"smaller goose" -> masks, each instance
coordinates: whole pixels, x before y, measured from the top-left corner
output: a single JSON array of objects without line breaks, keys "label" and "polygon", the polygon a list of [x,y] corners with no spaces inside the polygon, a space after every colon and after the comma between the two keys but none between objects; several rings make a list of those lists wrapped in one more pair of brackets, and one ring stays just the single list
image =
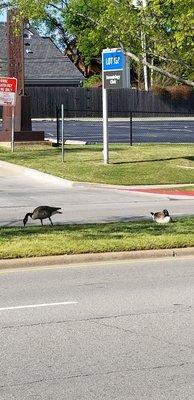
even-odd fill
[{"label": "smaller goose", "polygon": [[172,219],[169,214],[168,210],[164,209],[162,212],[151,212],[152,217],[155,222],[157,223],[164,224],[170,222],[172,222]]},{"label": "smaller goose", "polygon": [[37,209],[36,207],[32,213],[27,213],[24,218],[23,220],[24,228],[28,220],[28,217],[30,217],[34,220],[36,219],[40,219],[42,227],[43,225],[42,219],[47,219],[47,217],[50,221],[52,226],[53,226],[53,223],[51,219],[51,216],[58,213],[61,214],[62,214],[60,207],[41,206],[37,207]]}]

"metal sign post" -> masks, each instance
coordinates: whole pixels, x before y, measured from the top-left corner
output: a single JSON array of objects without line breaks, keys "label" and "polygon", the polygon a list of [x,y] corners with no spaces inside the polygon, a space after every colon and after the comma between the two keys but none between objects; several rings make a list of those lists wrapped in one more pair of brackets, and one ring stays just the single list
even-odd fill
[{"label": "metal sign post", "polygon": [[104,164],[108,164],[109,160],[108,147],[108,106],[107,99],[108,101],[107,94],[107,89],[103,88],[102,91],[103,98],[102,96],[103,104],[103,156]]},{"label": "metal sign post", "polygon": [[113,48],[115,49],[104,49],[102,53],[102,91],[103,113],[103,152],[104,164],[108,164],[109,160],[108,139],[108,102],[107,95],[108,97],[107,89],[116,89],[125,88],[129,87],[128,71],[128,66],[126,62],[125,54],[122,49]]},{"label": "metal sign post", "polygon": [[62,162],[64,162],[64,106],[62,103],[61,108],[61,117],[62,119],[61,128],[62,144]]},{"label": "metal sign post", "polygon": [[13,153],[14,151],[14,133],[15,123],[15,119],[14,106],[12,106],[12,116],[11,131],[11,149]]}]

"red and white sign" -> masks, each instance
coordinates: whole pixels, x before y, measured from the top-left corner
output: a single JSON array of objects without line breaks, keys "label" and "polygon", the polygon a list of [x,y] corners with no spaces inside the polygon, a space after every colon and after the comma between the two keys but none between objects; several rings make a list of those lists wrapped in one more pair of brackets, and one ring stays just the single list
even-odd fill
[{"label": "red and white sign", "polygon": [[4,77],[0,77],[0,105],[3,106],[14,106],[16,101],[17,84],[17,80],[16,78]]}]

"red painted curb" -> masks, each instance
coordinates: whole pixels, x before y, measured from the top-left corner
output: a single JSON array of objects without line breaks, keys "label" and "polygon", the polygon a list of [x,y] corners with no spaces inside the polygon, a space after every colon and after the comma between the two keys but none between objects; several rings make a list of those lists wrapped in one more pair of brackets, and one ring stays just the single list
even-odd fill
[{"label": "red painted curb", "polygon": [[136,189],[129,189],[129,191],[141,192],[146,193],[163,194],[176,195],[193,196],[194,198],[194,190],[183,190],[167,189],[163,189],[155,188],[151,189],[145,188],[140,188]]}]

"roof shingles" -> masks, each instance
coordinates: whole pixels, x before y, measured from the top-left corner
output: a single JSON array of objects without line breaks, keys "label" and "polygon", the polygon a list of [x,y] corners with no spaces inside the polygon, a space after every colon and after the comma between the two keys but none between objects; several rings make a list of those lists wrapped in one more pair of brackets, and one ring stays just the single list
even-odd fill
[{"label": "roof shingles", "polygon": [[[82,74],[70,60],[67,56],[63,55],[50,38],[40,36],[35,29],[30,27],[23,32],[30,33],[29,37],[24,36],[24,48],[25,70],[25,76],[26,82],[43,80],[43,81],[47,82],[55,80],[60,82],[75,81],[81,81],[85,79]],[[7,74],[6,69],[7,56],[6,31],[6,23],[0,23],[0,76],[4,76]]]}]

